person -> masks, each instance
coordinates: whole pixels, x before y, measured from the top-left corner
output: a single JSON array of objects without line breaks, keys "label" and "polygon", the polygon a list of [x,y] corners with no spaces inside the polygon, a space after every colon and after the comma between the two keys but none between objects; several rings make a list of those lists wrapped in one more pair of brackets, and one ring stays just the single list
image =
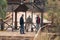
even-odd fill
[{"label": "person", "polygon": [[[32,23],[32,19],[29,15],[27,19],[26,20],[26,24],[27,22],[26,27],[26,32],[28,32],[31,27],[30,27]],[[31,29],[31,31],[32,31],[32,30]]]},{"label": "person", "polygon": [[25,34],[24,31],[24,19],[23,18],[24,16],[23,13],[20,19],[20,32],[21,34]]},{"label": "person", "polygon": [[39,15],[37,15],[36,20],[36,31],[38,31],[40,27],[40,19]]}]

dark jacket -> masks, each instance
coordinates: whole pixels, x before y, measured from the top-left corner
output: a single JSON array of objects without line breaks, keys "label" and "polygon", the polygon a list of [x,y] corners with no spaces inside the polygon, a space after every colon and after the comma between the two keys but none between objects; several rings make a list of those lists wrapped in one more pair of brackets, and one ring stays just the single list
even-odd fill
[{"label": "dark jacket", "polygon": [[24,20],[22,16],[20,19],[20,25],[23,25],[24,24]]}]

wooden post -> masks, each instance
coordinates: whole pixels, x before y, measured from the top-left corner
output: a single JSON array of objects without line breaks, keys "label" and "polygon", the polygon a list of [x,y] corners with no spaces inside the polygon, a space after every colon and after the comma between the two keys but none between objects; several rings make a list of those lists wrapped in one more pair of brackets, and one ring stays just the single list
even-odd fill
[{"label": "wooden post", "polygon": [[14,7],[12,3],[12,32],[13,30],[13,7]]},{"label": "wooden post", "polygon": [[33,20],[33,10],[32,12],[32,22]]},{"label": "wooden post", "polygon": [[25,11],[25,22],[26,20],[27,15]]},{"label": "wooden post", "polygon": [[44,5],[41,5],[41,28],[43,25],[43,19],[44,9]]},{"label": "wooden post", "polygon": [[[33,32],[33,28],[31,24],[31,32]],[[33,21],[33,10],[32,13],[31,17],[32,15],[32,23]]]},{"label": "wooden post", "polygon": [[25,13],[25,30],[26,28],[26,19],[27,15],[25,11]]},{"label": "wooden post", "polygon": [[17,12],[15,12],[15,29],[17,29]]}]

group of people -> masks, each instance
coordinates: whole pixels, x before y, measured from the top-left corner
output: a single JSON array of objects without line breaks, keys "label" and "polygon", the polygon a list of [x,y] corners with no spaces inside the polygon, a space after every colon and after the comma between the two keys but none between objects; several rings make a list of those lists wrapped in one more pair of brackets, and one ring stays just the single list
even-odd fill
[{"label": "group of people", "polygon": [[[33,24],[32,19],[29,15],[27,19],[26,18],[26,22],[25,22],[24,21],[24,17],[23,19],[24,15],[22,13],[22,16],[20,18],[20,34],[25,34],[25,29],[27,33],[31,27],[31,33],[33,31],[32,24]],[[38,31],[40,27],[40,19],[39,15],[37,15],[36,20],[36,31]],[[25,24],[25,28],[24,26],[24,23],[27,23]]]}]

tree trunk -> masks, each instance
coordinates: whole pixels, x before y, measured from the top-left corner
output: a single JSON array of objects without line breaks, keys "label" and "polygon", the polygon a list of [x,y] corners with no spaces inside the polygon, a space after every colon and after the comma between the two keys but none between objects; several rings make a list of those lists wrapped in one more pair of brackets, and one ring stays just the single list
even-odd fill
[{"label": "tree trunk", "polygon": [[4,29],[4,22],[2,18],[0,21],[1,27],[1,31],[5,30]]}]

